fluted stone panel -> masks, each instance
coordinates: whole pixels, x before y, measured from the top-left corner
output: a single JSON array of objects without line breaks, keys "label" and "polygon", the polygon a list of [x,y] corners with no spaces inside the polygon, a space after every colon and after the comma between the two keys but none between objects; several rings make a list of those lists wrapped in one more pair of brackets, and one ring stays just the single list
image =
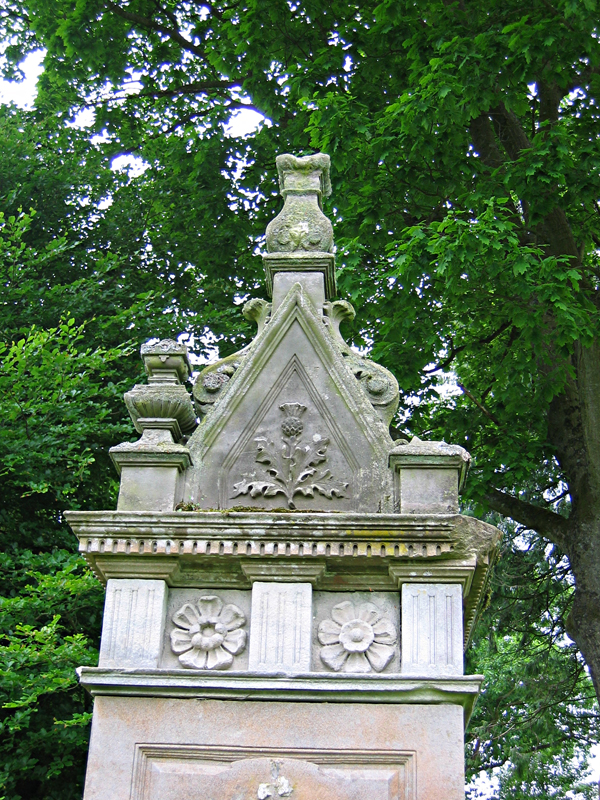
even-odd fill
[{"label": "fluted stone panel", "polygon": [[463,654],[462,589],[460,584],[428,584],[406,583],[402,586],[402,674],[432,677],[463,674]]},{"label": "fluted stone panel", "polygon": [[167,591],[166,582],[158,580],[109,579],[107,586],[99,664],[102,668],[157,668],[162,647],[166,611]]},{"label": "fluted stone panel", "polygon": [[261,672],[281,671],[289,673],[308,672],[310,668],[311,651],[312,603],[312,587],[310,583],[288,583],[254,582],[252,592],[252,604],[249,661],[249,669]]}]

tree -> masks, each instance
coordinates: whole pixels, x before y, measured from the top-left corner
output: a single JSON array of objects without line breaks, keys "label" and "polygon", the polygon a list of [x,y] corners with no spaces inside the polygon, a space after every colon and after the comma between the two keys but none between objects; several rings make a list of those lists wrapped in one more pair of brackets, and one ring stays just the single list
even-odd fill
[{"label": "tree", "polygon": [[[591,0],[533,0],[525,10],[514,0],[478,4],[390,1],[377,3],[218,2],[193,5],[185,0],[83,0],[6,2],[9,66],[34,47],[48,48],[34,117],[45,133],[44,148],[52,152],[86,150],[85,163],[105,167],[116,154],[139,154],[149,168],[138,181],[121,180],[111,209],[76,237],[82,253],[96,253],[95,237],[112,252],[123,251],[108,295],[116,307],[128,307],[143,291],[156,293],[147,310],[169,310],[167,328],[191,334],[199,347],[212,334],[225,355],[247,340],[248,330],[236,322],[231,302],[261,291],[252,252],[259,244],[274,202],[274,155],[323,149],[332,156],[333,204],[341,294],[355,301],[359,313],[351,335],[397,375],[404,396],[396,427],[422,435],[462,442],[477,455],[466,499],[476,514],[492,508],[538,534],[535,563],[526,574],[537,581],[549,563],[570,565],[555,572],[561,599],[554,604],[553,654],[559,657],[565,620],[600,692],[600,419],[598,153],[597,116],[600,69],[596,4]],[[241,107],[257,107],[271,122],[243,141],[222,136],[229,118]],[[59,126],[83,108],[94,109],[94,122],[84,136]],[[576,676],[575,695],[586,682],[576,654],[569,649],[560,674]],[[531,602],[523,591],[516,593],[522,626]],[[439,392],[449,371],[461,393]],[[134,315],[136,337],[146,334],[143,314]],[[524,558],[521,547],[505,558],[513,565]],[[537,606],[539,636],[547,610]],[[102,181],[92,179],[88,181],[100,198]],[[500,636],[517,625],[509,616]],[[115,330],[92,323],[91,332],[111,330]],[[514,653],[522,637],[511,638]]]}]

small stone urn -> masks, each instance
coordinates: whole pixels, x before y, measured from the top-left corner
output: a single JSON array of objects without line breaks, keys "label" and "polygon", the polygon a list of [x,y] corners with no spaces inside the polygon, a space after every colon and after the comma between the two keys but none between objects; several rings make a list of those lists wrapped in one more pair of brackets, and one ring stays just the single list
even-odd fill
[{"label": "small stone urn", "polygon": [[192,433],[197,426],[196,414],[189,394],[182,382],[188,379],[191,369],[186,346],[171,340],[164,340],[157,343],[142,345],[141,354],[149,381],[147,385],[139,384],[123,396],[136,430],[143,435],[137,442],[126,442],[110,449],[109,453],[121,477],[117,510],[122,511],[173,511],[182,498],[185,471],[192,463],[190,452],[184,445],[183,437]]},{"label": "small stone urn", "polygon": [[[267,253],[263,255],[267,290],[273,301],[273,314],[300,272],[304,274],[305,286],[317,308],[321,311],[323,301],[322,294],[331,301],[336,295],[335,270],[335,258],[333,252],[333,230],[331,222],[324,214],[322,208],[322,198],[332,194],[329,173],[330,161],[329,156],[322,154],[300,157],[287,154],[276,157],[280,191],[284,199],[284,208],[269,224],[266,231]],[[284,276],[291,273],[289,279]]]},{"label": "small stone urn", "polygon": [[331,189],[329,178],[329,157],[323,154],[299,158],[289,155],[279,156],[276,161],[278,170],[280,190],[284,200],[284,207],[277,217],[270,222],[266,231],[268,253],[285,252],[331,252],[333,248],[333,231],[331,222],[322,212],[322,196],[329,196]]}]

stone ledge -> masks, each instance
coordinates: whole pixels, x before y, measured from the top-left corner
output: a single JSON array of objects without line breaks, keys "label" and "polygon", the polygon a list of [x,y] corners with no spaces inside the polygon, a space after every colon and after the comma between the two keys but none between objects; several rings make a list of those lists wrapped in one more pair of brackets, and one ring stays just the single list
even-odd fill
[{"label": "stone ledge", "polygon": [[366,703],[393,704],[455,704],[463,707],[467,725],[485,677],[478,675],[430,679],[407,678],[395,675],[363,675],[356,677],[339,674],[308,673],[292,676],[273,674],[249,675],[245,673],[210,674],[206,672],[191,672],[187,670],[113,670],[90,667],[81,667],[76,669],[82,686],[93,695],[113,695],[216,699],[277,701]]},{"label": "stone ledge", "polygon": [[433,515],[413,514],[343,513],[321,512],[308,513],[240,512],[223,510],[219,511],[180,512],[116,511],[66,511],[65,517],[77,536],[129,536],[158,538],[171,537],[197,537],[201,534],[224,536],[277,536],[284,535],[302,539],[308,535],[320,538],[331,535],[356,534],[363,536],[393,537],[423,535],[451,537],[453,530],[462,520],[461,514],[437,514]]}]

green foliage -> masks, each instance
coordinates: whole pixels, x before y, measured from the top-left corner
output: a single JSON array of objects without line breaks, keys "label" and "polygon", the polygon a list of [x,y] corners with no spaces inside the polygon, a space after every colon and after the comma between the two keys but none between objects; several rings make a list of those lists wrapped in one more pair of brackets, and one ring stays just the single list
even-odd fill
[{"label": "green foliage", "polygon": [[[132,433],[118,395],[140,377],[140,364],[128,343],[186,333],[203,357],[215,346],[225,356],[247,343],[251,332],[236,308],[250,293],[261,296],[260,262],[254,255],[276,206],[275,154],[323,150],[332,156],[333,199],[327,210],[335,224],[340,295],[356,302],[358,314],[349,336],[397,375],[403,396],[395,427],[406,433],[463,444],[476,455],[465,498],[471,513],[485,514],[492,489],[568,518],[581,495],[578,467],[566,464],[558,445],[581,436],[577,426],[556,435],[556,410],[576,379],[577,356],[598,335],[600,139],[597,135],[600,57],[597,2],[497,0],[476,4],[384,0],[375,3],[222,1],[210,3],[78,0],[6,0],[0,20],[6,42],[4,72],[12,78],[27,51],[46,48],[36,107],[31,113],[0,107],[0,257],[3,414],[0,430],[1,535],[8,553],[3,592],[23,615],[20,634],[12,615],[6,642],[23,652],[35,675],[38,650],[74,659],[79,635],[96,637],[100,600],[91,590],[77,615],[68,614],[70,590],[48,604],[48,614],[31,619],[37,600],[61,591],[28,572],[63,575],[59,554],[76,546],[60,515],[64,507],[111,508],[116,486],[106,449]],[[565,556],[538,536],[521,529],[508,532],[490,596],[469,657],[473,671],[484,671],[490,678],[471,725],[467,749],[471,772],[498,770],[500,797],[562,797],[585,781],[585,754],[597,733],[589,679],[564,630],[575,587]],[[88,706],[75,690],[54,691],[46,680],[16,745],[24,763],[35,757],[39,730],[50,740],[59,733],[45,719],[82,720]],[[62,797],[78,790],[84,757],[83,726],[60,728],[72,736],[73,765],[60,768],[69,781],[29,784],[18,769],[6,797]],[[256,107],[268,120],[246,139],[223,135],[232,116],[242,107]],[[145,170],[137,175],[110,168],[118,154],[139,155]],[[83,110],[94,109],[88,128],[68,124]],[[593,452],[589,441],[576,441],[576,453]],[[29,696],[27,686],[9,696]]]},{"label": "green foliage", "polygon": [[[22,551],[16,555],[3,555],[0,560],[0,568],[7,595],[0,600],[0,739],[3,756],[0,774],[0,790],[6,798],[39,796],[80,798],[84,765],[81,755],[87,747],[91,714],[91,701],[78,685],[75,667],[97,663],[97,641],[100,624],[102,589],[77,556],[65,551],[56,550],[50,555]],[[67,633],[84,627],[86,632]],[[22,585],[15,585],[15,574]]]},{"label": "green foliage", "polygon": [[[77,245],[71,233],[53,227],[51,203],[39,214],[10,208],[11,198],[24,188],[17,184],[5,199],[8,213],[0,212],[0,272],[3,290],[0,304],[0,486],[3,501],[0,510],[0,753],[0,796],[12,800],[31,797],[74,798],[81,796],[92,702],[79,687],[74,669],[81,664],[96,664],[103,595],[102,588],[76,554],[76,542],[61,516],[65,508],[112,506],[118,486],[107,455],[108,446],[131,435],[131,427],[124,418],[121,399],[124,388],[130,385],[131,346],[110,338],[131,318],[131,308],[116,308],[112,318],[97,287],[103,273],[97,270],[95,281],[83,278],[77,268]],[[72,302],[75,313],[95,302],[99,315],[80,325],[66,312]],[[59,208],[61,182],[57,179],[53,203]],[[90,327],[107,346],[91,343]]]},{"label": "green foliage", "polygon": [[[536,534],[503,525],[504,535],[499,558],[492,572],[486,607],[477,624],[467,658],[466,670],[486,675],[485,685],[470,723],[466,752],[468,777],[475,777],[483,770],[499,779],[499,799],[541,797],[584,799],[594,797],[598,790],[587,774],[587,755],[590,743],[597,741],[600,725],[595,695],[582,658],[565,634],[565,623],[572,601],[572,583],[566,558],[555,548],[551,548]],[[479,795],[473,785],[467,795],[473,799]]]}]

